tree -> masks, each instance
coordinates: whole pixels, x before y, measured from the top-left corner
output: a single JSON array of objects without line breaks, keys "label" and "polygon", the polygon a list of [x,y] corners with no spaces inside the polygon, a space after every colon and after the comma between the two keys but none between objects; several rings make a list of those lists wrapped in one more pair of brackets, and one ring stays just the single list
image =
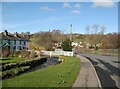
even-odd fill
[{"label": "tree", "polygon": [[118,42],[118,47],[120,50],[120,33],[118,33],[118,39],[117,44]]},{"label": "tree", "polygon": [[65,39],[62,43],[62,45],[61,45],[64,51],[72,51],[71,41],[69,39]]},{"label": "tree", "polygon": [[102,47],[100,48],[104,49],[108,49],[112,47],[110,47],[110,42],[108,38],[109,37],[105,37],[102,42]]},{"label": "tree", "polygon": [[61,44],[61,42],[62,42],[64,38],[66,38],[64,34],[61,34],[63,33],[59,30],[54,30],[52,31],[43,32],[41,30],[40,32],[32,34],[31,37],[31,41],[35,44],[40,46],[40,47],[45,49],[46,50],[54,50],[56,48],[56,44],[55,46],[56,42],[57,44]]},{"label": "tree", "polygon": [[62,33],[60,30],[54,30],[51,32],[54,39],[55,44],[56,43],[59,43],[63,40]]},{"label": "tree", "polygon": [[102,48],[107,49],[118,49],[120,47],[119,42],[120,44],[119,38],[119,34],[115,33],[109,33],[108,35],[107,33],[102,42]]},{"label": "tree", "polygon": [[51,32],[43,32],[39,33],[39,36],[37,38],[36,43],[42,47],[43,47],[47,50],[53,50],[54,40],[52,36]]},{"label": "tree", "polygon": [[106,28],[107,27],[103,26],[95,24],[96,25],[88,26],[86,28],[88,35],[86,37],[86,41],[89,45],[90,43],[90,46],[95,48],[96,51],[98,49],[98,45],[102,44],[102,40],[104,36],[104,32]]}]

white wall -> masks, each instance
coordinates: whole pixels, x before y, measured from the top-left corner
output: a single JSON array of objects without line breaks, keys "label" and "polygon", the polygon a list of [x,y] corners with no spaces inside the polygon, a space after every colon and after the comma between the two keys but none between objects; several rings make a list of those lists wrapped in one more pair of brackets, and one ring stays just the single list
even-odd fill
[{"label": "white wall", "polygon": [[50,56],[54,55],[52,56],[56,55],[60,55],[69,56],[73,56],[75,54],[73,52],[69,51],[42,51],[43,55],[50,55]]},{"label": "white wall", "polygon": [[[21,49],[23,49],[23,47],[28,47],[27,44],[29,42],[25,41],[21,41],[21,44],[20,43],[20,41],[16,41],[16,43],[15,45],[13,40],[13,46],[16,46],[16,51],[19,51],[19,47],[21,46]],[[24,42],[26,42],[26,45],[24,45]]]}]

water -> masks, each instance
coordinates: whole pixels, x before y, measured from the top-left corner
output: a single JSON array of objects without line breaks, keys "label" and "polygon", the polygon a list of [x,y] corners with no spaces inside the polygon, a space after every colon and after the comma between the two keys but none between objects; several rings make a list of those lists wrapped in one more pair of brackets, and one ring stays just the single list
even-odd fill
[{"label": "water", "polygon": [[47,68],[47,67],[55,65],[60,63],[60,62],[57,57],[50,57],[52,58],[47,58],[47,61],[41,65],[39,65],[29,70],[29,72],[31,72],[43,69],[43,68]]}]

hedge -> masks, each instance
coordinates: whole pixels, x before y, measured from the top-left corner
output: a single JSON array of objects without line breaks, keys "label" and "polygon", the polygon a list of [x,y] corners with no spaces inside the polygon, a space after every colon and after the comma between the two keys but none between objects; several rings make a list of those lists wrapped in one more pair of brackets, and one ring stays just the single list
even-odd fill
[{"label": "hedge", "polygon": [[1,79],[8,78],[11,76],[22,73],[28,70],[29,70],[30,66],[26,66],[24,67],[16,68],[10,69],[12,70],[3,71],[1,77],[3,78]]},{"label": "hedge", "polygon": [[2,66],[2,73],[0,74],[0,78],[4,79],[7,78],[11,77],[11,76],[19,74],[24,72],[38,65],[42,64],[47,61],[47,58],[40,58],[42,59],[32,60],[28,60],[17,63],[11,63],[3,65]]},{"label": "hedge", "polygon": [[30,68],[32,68],[45,62],[46,62],[47,58],[40,58],[42,59],[32,60],[27,60],[17,63],[11,63],[3,65],[2,66],[2,71],[10,70],[10,69],[14,68],[18,68],[22,66],[30,66]]}]

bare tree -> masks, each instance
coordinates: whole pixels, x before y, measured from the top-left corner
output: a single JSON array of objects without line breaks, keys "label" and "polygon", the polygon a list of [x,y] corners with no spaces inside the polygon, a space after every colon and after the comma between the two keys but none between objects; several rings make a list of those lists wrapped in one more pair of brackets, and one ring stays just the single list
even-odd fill
[{"label": "bare tree", "polygon": [[86,29],[88,35],[90,32],[90,26],[87,26]]},{"label": "bare tree", "polygon": [[44,32],[40,32],[35,34],[31,37],[32,42],[38,45],[42,48],[46,49],[47,50],[55,50],[53,49],[55,45],[55,43],[59,43],[63,41],[62,40],[63,38],[61,33],[63,33],[59,30],[52,30],[54,31],[49,32],[51,31]]},{"label": "bare tree", "polygon": [[106,26],[101,26],[101,34],[104,34],[105,30],[107,29]]},{"label": "bare tree", "polygon": [[90,46],[95,47],[93,48],[98,49],[98,45],[100,45],[102,41],[104,34],[104,32],[106,28],[107,27],[103,26],[95,24],[96,25],[92,25],[90,29],[90,25],[89,27],[88,25],[86,29],[88,33],[88,30],[90,34],[87,36],[89,41]]}]

